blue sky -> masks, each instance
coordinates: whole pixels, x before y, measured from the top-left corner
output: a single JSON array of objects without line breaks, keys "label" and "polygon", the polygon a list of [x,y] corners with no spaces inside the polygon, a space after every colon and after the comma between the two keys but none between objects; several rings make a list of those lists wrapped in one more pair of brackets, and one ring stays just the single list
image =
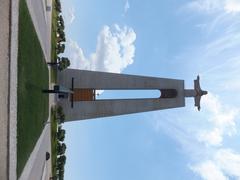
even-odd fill
[{"label": "blue sky", "polygon": [[[71,60],[72,68],[102,71],[184,79],[186,88],[193,88],[193,80],[200,74],[202,88],[209,91],[208,95],[202,98],[202,109],[199,113],[194,107],[193,99],[187,99],[185,108],[167,110],[91,120],[74,122],[63,124],[66,130],[67,158],[65,177],[68,180],[82,179],[87,180],[120,180],[124,179],[145,180],[172,180],[185,179],[196,180],[200,179],[215,180],[240,179],[240,135],[239,131],[240,109],[240,79],[240,0],[153,0],[149,1],[125,0],[104,0],[100,1],[92,0],[70,0],[62,2],[67,34],[67,48],[65,53]],[[99,96],[106,97],[116,97],[116,94],[105,92]]]}]

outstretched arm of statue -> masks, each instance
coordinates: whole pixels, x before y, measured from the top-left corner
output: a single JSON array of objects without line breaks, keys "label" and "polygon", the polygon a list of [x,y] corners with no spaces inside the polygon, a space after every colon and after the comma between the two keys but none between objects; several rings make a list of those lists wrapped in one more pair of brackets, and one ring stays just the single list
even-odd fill
[{"label": "outstretched arm of statue", "polygon": [[195,91],[199,92],[201,90],[200,85],[200,78],[198,74],[196,81],[195,79],[194,82],[194,87]]},{"label": "outstretched arm of statue", "polygon": [[200,104],[201,96],[197,96],[194,98],[195,104],[195,105],[198,109],[199,112],[200,110]]}]

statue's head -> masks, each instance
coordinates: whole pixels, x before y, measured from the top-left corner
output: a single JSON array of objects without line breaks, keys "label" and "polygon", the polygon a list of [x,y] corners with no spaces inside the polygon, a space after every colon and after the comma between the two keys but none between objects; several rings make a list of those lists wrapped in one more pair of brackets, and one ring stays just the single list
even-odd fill
[{"label": "statue's head", "polygon": [[207,95],[208,93],[208,91],[202,91],[202,95]]}]

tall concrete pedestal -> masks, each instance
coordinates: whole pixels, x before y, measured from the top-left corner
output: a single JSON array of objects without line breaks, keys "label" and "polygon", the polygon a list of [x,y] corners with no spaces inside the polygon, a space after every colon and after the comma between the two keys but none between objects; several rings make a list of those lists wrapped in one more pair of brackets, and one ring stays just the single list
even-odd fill
[{"label": "tall concrete pedestal", "polygon": [[[185,97],[192,97],[199,96],[196,89],[192,90],[184,90],[184,81],[182,80],[162,78],[130,75],[110,73],[90,71],[71,69],[67,69],[58,74],[58,84],[70,89],[74,94],[69,94],[68,98],[60,98],[59,103],[63,108],[66,117],[66,121],[81,120],[94,118],[111,116],[127,114],[150,111],[172,108],[183,107],[185,106]],[[161,96],[158,98],[126,99],[117,99],[97,100],[95,97],[95,90],[130,90],[132,89],[137,90],[157,90],[161,91]],[[93,92],[92,97],[84,97],[87,95],[76,95],[82,92],[89,94],[89,92]]]}]

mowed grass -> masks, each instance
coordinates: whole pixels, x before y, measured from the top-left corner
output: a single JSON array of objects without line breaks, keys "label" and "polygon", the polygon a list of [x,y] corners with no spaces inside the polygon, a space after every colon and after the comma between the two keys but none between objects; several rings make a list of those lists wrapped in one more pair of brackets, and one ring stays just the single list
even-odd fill
[{"label": "mowed grass", "polygon": [[48,89],[48,85],[49,79],[48,70],[41,47],[36,33],[28,10],[25,0],[20,0],[19,17],[19,37],[18,64],[18,94],[17,121],[18,119],[17,126],[17,176],[20,176],[25,164],[37,141],[44,127],[44,123],[48,118],[49,113],[48,109],[49,103],[48,94],[43,94],[41,89]]}]

